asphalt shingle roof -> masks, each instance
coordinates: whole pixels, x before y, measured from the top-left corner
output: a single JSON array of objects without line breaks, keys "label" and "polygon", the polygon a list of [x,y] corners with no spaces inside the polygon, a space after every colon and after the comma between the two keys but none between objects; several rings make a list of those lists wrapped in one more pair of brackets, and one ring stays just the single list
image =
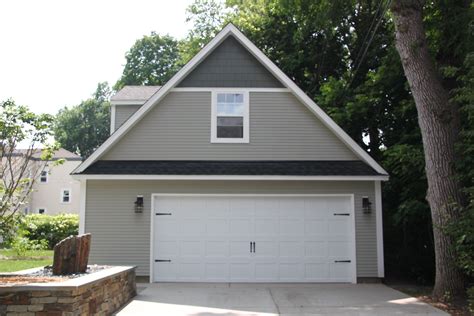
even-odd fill
[{"label": "asphalt shingle roof", "polygon": [[331,175],[348,176],[360,176],[379,175],[376,171],[364,162],[360,161],[247,161],[141,161],[131,161],[104,160],[96,162],[83,171],[82,174],[134,175],[247,175],[276,175],[299,176],[327,176]]},{"label": "asphalt shingle roof", "polygon": [[146,101],[162,87],[160,86],[125,86],[114,95],[111,97],[111,101]]}]

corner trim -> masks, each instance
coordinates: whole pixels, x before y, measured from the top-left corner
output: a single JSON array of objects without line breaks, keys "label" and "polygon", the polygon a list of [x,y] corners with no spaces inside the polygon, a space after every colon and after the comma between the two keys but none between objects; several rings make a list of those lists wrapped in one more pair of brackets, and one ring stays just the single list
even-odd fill
[{"label": "corner trim", "polygon": [[86,195],[87,183],[87,179],[81,179],[80,182],[80,202],[79,223],[79,234],[84,234],[85,232],[85,225],[86,205]]},{"label": "corner trim", "polygon": [[384,256],[383,233],[383,221],[382,204],[381,181],[376,179],[375,184],[375,196],[376,218],[376,225],[377,247],[377,254],[378,278],[384,278]]},{"label": "corner trim", "polygon": [[115,127],[116,113],[116,108],[115,104],[111,104],[111,109],[110,126],[110,136],[115,131]]}]

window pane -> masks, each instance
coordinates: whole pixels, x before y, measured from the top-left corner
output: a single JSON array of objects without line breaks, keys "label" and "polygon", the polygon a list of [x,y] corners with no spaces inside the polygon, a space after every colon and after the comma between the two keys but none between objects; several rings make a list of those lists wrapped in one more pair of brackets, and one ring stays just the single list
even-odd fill
[{"label": "window pane", "polygon": [[236,94],[235,101],[235,102],[242,103],[243,103],[243,94]]},{"label": "window pane", "polygon": [[226,94],[225,102],[227,103],[231,103],[235,102],[235,95],[233,94]]},{"label": "window pane", "polygon": [[226,95],[221,93],[217,95],[217,102],[220,103],[225,103],[225,97]]},{"label": "window pane", "polygon": [[217,138],[243,138],[243,117],[217,117]]},{"label": "window pane", "polygon": [[218,117],[217,120],[217,126],[243,126],[243,118],[241,117]]},{"label": "window pane", "polygon": [[220,138],[243,138],[243,126],[218,126],[217,129],[217,137]]}]

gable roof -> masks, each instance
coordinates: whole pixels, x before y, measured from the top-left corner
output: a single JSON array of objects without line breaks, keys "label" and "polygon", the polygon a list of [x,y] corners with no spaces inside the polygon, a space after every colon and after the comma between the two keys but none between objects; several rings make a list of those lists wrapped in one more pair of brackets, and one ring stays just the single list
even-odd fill
[{"label": "gable roof", "polygon": [[242,33],[232,24],[229,24],[220,32],[177,73],[164,85],[155,93],[119,128],[90,156],[80,165],[72,173],[79,174],[96,161],[119,140],[138,122],[194,69],[221,43],[230,35],[234,36],[240,43],[244,47],[271,73],[287,88],[293,93],[298,100],[308,107],[309,110],[320,119],[323,124],[330,130],[363,161],[364,161],[380,174],[388,174],[385,170],[346,133],[310,98],[287,76],[261,51]]}]

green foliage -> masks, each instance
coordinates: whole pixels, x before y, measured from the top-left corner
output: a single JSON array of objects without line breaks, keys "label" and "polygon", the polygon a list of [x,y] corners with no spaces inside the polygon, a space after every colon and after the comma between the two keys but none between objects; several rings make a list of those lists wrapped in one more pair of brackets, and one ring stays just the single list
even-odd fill
[{"label": "green foliage", "polygon": [[47,240],[43,239],[37,240],[31,240],[26,237],[20,235],[19,233],[13,240],[11,243],[11,248],[15,253],[18,257],[25,257],[26,253],[29,251],[45,250],[48,249],[48,244]]},{"label": "green foliage", "polygon": [[231,10],[220,1],[212,0],[195,0],[186,10],[187,15],[186,22],[191,22],[192,26],[185,40],[180,42],[179,46],[180,50],[180,64],[184,65],[187,62],[206,44],[211,40],[224,25]]},{"label": "green foliage", "polygon": [[25,236],[30,240],[46,240],[48,244],[49,249],[52,249],[59,241],[72,235],[78,235],[79,217],[75,214],[61,214],[52,216],[39,214],[32,214],[22,217],[20,225],[20,229],[25,231]]},{"label": "green foliage", "polygon": [[113,88],[118,90],[127,85],[163,85],[177,72],[178,68],[177,64],[179,57],[179,53],[178,42],[172,37],[168,35],[161,36],[153,32],[149,36],[145,36],[135,42],[131,49],[126,54],[126,64],[124,68],[122,76]]},{"label": "green foliage", "polygon": [[98,83],[96,91],[91,98],[80,103],[79,105],[71,107],[65,107],[59,111],[56,117],[54,127],[55,137],[62,147],[72,152],[74,152],[86,158],[106,140],[110,133],[110,105],[109,100],[111,91],[107,83]]}]

